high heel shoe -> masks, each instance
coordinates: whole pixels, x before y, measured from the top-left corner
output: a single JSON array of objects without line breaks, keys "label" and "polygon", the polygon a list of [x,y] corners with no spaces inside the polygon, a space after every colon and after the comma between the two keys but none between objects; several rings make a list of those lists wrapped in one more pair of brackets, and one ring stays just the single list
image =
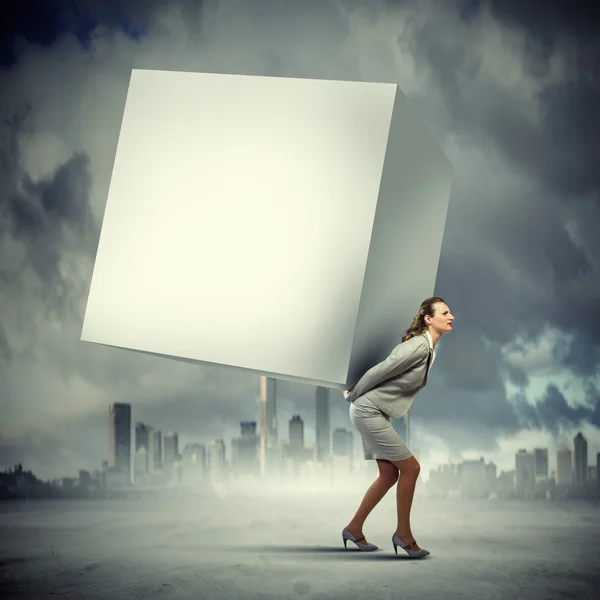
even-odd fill
[{"label": "high heel shoe", "polygon": [[399,546],[404,549],[411,558],[417,558],[424,557],[430,554],[430,552],[424,549],[415,550],[411,550],[411,547],[415,545],[416,540],[409,544],[404,544],[402,540],[394,533],[392,541],[396,555],[397,555],[397,547]]},{"label": "high heel shoe", "polygon": [[361,540],[365,540],[365,537],[355,538],[345,527],[342,533],[342,537],[344,545],[347,550],[347,541],[350,541],[356,544],[357,547],[362,551],[374,551],[379,549],[376,545],[369,543],[361,543]]}]

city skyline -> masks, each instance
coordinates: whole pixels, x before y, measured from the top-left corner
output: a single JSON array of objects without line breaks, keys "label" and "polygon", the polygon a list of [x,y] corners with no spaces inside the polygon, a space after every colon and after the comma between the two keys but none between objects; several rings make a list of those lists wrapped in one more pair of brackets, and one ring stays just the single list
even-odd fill
[{"label": "city skyline", "polygon": [[[287,424],[288,439],[281,432],[277,410],[277,380],[262,375],[259,382],[260,391],[255,420],[239,421],[239,434],[228,441],[218,438],[188,442],[181,448],[179,441],[179,433],[137,420],[131,403],[111,403],[108,407],[108,433],[107,458],[100,467],[90,471],[80,468],[78,478],[67,476],[38,485],[32,472],[18,463],[14,470],[4,469],[2,494],[55,494],[82,497],[133,493],[143,494],[149,489],[166,493],[174,484],[190,491],[195,486],[249,476],[276,480],[285,475],[306,476],[305,465],[317,465],[322,478],[366,472],[362,463],[362,441],[358,435],[359,450],[357,455],[353,430],[340,427],[330,429],[330,390],[318,385],[315,390],[313,412],[315,444],[306,444],[305,421],[300,414],[292,415]],[[600,451],[596,455],[596,463],[590,462],[588,443],[582,432],[578,432],[569,445],[556,448],[556,469],[551,469],[548,447],[520,448],[514,456],[514,468],[502,469],[485,457],[425,466],[424,483],[429,494],[449,497],[458,493],[462,498],[486,497],[490,499],[500,494],[523,499],[600,498]],[[409,413],[403,417],[392,419],[392,426],[406,442],[412,440]],[[418,460],[420,451],[413,446],[413,453]]]},{"label": "city skyline", "polygon": [[[231,439],[227,456],[227,446],[222,439],[188,442],[180,453],[178,449],[178,432],[169,431],[164,436],[173,441],[165,446],[165,454],[157,457],[160,471],[185,461],[185,453],[195,449],[200,452],[203,471],[212,460],[205,450],[216,443],[221,445],[223,468],[227,465],[238,475],[249,474],[262,475],[274,473],[265,467],[267,448],[284,448],[287,459],[297,462],[313,461],[325,465],[331,465],[330,455],[347,455],[352,465],[362,458],[355,455],[354,436],[353,431],[342,428],[329,429],[329,390],[320,386],[316,388],[314,409],[315,431],[320,430],[317,423],[321,422],[321,436],[317,433],[314,446],[307,446],[304,434],[305,422],[299,414],[293,415],[288,424],[288,440],[273,433],[278,431],[276,382],[261,376],[260,384],[261,396],[256,420],[240,422],[240,435]],[[477,460],[463,460],[460,464],[451,462],[429,466],[429,477],[424,477],[426,481],[452,468],[471,465],[486,465],[484,473],[487,480],[490,467],[493,472],[492,481],[496,481],[499,471],[501,480],[505,475],[512,476],[515,490],[521,491],[537,483],[551,481],[560,486],[578,489],[598,478],[597,465],[590,461],[587,440],[579,431],[573,440],[573,451],[568,445],[556,448],[556,469],[550,470],[549,448],[519,448],[514,458],[514,469],[499,470],[496,464],[481,457]],[[155,455],[153,450],[149,452],[151,433],[162,435],[162,431],[138,421],[133,429],[131,425],[131,405],[109,405],[109,456],[108,465],[122,472],[124,463],[129,465],[128,481],[134,483],[138,475],[152,473],[146,454]],[[410,439],[408,414],[403,418],[393,420],[393,427],[404,440]],[[135,453],[124,459],[114,450],[120,447]],[[144,469],[138,467],[138,451],[143,448]],[[129,426],[130,440],[124,439],[124,431]],[[600,451],[595,458],[600,462]],[[414,452],[418,459],[418,449]]]},{"label": "city skyline", "polygon": [[[314,410],[316,438],[314,446],[306,445],[304,434],[304,421],[300,415],[293,415],[288,424],[289,435],[287,440],[278,436],[277,395],[276,379],[260,376],[260,396],[256,419],[252,421],[240,421],[240,436],[232,437],[229,444],[231,461],[245,464],[254,473],[264,475],[266,471],[265,465],[268,459],[269,449],[286,446],[295,460],[309,460],[308,450],[313,449],[316,462],[329,464],[333,446],[337,445],[339,454],[339,440],[334,440],[330,427],[330,403],[329,390],[320,386],[316,389]],[[170,429],[165,432],[154,424],[149,424],[139,420],[132,421],[132,405],[128,403],[109,404],[108,441],[108,460],[104,462],[113,470],[126,474],[127,480],[133,483],[138,476],[169,468],[181,460],[187,450],[194,448],[201,450],[206,461],[206,448],[222,442],[224,453],[227,447],[222,438],[198,439],[186,443],[180,453],[179,433]],[[341,427],[332,432],[336,436],[349,434],[350,443],[342,453],[352,455],[352,434]]]},{"label": "city skyline", "polygon": [[[164,437],[169,434],[176,435],[180,449],[199,443],[203,444],[207,447],[212,440],[226,440],[225,447],[230,449],[232,440],[238,436],[240,422],[233,422],[225,424],[226,435],[200,436],[189,433],[182,435],[171,426],[159,426],[137,416],[132,412],[132,405],[125,403],[110,403],[109,412],[116,406],[129,406],[129,418],[131,425],[132,470],[135,470],[135,453],[137,442],[135,435],[135,427],[140,424],[148,428],[149,435],[158,435],[158,451],[164,458]],[[328,404],[337,397],[338,391],[318,386],[313,386],[314,418],[306,418],[307,407],[303,413],[295,415],[289,412],[282,431],[287,431],[287,425],[296,416],[302,418],[305,447],[313,450],[318,456],[317,417],[319,404]],[[462,457],[439,457],[437,462],[426,461],[422,477],[427,480],[429,472],[442,465],[457,464],[463,461],[478,460],[480,455],[493,456],[490,461],[497,465],[499,471],[511,471],[514,467],[514,456],[520,452],[520,448],[513,452],[504,452],[500,457],[484,453],[471,452]],[[360,438],[349,422],[342,419],[334,426],[329,426],[329,440],[331,449],[333,432],[337,429],[349,430],[353,435],[352,445],[354,458],[362,461],[362,446]],[[573,441],[582,432],[576,432],[569,441],[565,435],[546,447],[549,452],[549,470],[558,472],[557,459],[558,450],[565,447],[569,448]],[[265,405],[262,399],[262,390],[267,388],[262,382],[268,378],[260,375],[257,398],[257,409],[255,417],[245,422],[254,422],[258,432],[260,428],[261,413]],[[405,419],[393,419],[393,425],[404,440],[408,430]],[[111,444],[96,464],[106,461],[111,464]],[[276,432],[280,429],[276,409],[272,409],[271,415],[275,418],[275,427],[271,430]],[[589,445],[586,439],[588,450],[588,456],[595,456],[600,449]],[[95,464],[88,461],[74,469],[84,468],[93,470]],[[6,468],[18,463],[28,466],[23,460],[16,460],[0,466]],[[68,475],[61,471],[44,478],[49,480]],[[420,459],[420,446],[415,442],[411,448]],[[289,444],[289,437],[276,435],[275,439]],[[109,418],[108,436],[111,436],[111,422]],[[271,384],[271,390],[277,390],[277,384]],[[570,452],[575,456],[575,446]],[[526,445],[531,446],[544,446],[542,444]],[[286,382],[276,380],[279,385]]]},{"label": "city skyline", "polygon": [[[295,478],[317,477],[322,480],[345,477],[354,472],[366,474],[358,464],[353,452],[353,432],[340,427],[331,433],[331,460],[320,462],[316,446],[306,447],[304,439],[304,422],[300,415],[293,415],[288,424],[288,440],[280,439],[268,449],[266,470],[257,421],[240,422],[240,436],[231,440],[228,453],[226,443],[221,439],[186,444],[180,453],[177,432],[166,432],[165,451],[150,468],[146,452],[152,445],[152,434],[161,434],[160,430],[139,421],[131,428],[132,405],[126,404],[109,406],[108,428],[109,432],[108,447],[109,460],[103,461],[101,469],[79,470],[79,477],[64,477],[44,482],[21,464],[1,471],[0,493],[5,497],[69,497],[76,498],[119,497],[140,498],[149,491],[153,494],[167,494],[178,489],[180,494],[211,490],[210,483],[227,483],[235,485],[235,480],[251,475],[272,482],[293,474]],[[589,460],[587,441],[579,431],[572,441],[573,450],[566,445],[557,449],[557,470],[549,469],[549,453],[547,448],[520,448],[514,458],[514,469],[500,471],[496,465],[482,456],[477,459],[436,465],[419,488],[428,497],[497,499],[501,497],[526,500],[558,500],[577,499],[598,500],[600,496],[600,452],[595,455],[595,464]],[[308,472],[302,467],[321,463],[318,472],[312,466]],[[315,410],[323,395],[316,394]],[[135,448],[135,456],[126,455]],[[399,431],[406,430],[404,421]],[[129,440],[125,433],[129,425]]]}]

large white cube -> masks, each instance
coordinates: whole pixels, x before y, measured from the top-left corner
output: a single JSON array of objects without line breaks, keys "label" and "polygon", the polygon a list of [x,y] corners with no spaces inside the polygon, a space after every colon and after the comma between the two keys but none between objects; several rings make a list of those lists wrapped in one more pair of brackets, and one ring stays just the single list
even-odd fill
[{"label": "large white cube", "polygon": [[390,84],[136,70],[131,77],[83,327],[81,340],[201,363],[237,367],[275,377],[334,387],[354,382],[368,367],[385,357],[398,342],[424,298],[433,294],[452,181],[452,167],[398,87]]}]

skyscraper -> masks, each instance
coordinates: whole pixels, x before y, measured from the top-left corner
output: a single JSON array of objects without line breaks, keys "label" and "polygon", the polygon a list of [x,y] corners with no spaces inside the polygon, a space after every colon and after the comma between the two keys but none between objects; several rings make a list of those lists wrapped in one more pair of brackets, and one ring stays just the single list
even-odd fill
[{"label": "skyscraper", "polygon": [[[486,469],[484,457],[480,457],[480,460],[464,460],[461,465],[460,490],[463,498],[470,498],[478,496],[485,490],[486,484]],[[517,488],[523,491],[529,490],[533,482],[533,454],[522,450],[517,456],[517,464],[521,466],[521,474],[525,473],[526,476],[521,475],[521,480],[517,482]]]},{"label": "skyscraper", "polygon": [[255,421],[240,422],[241,430],[241,437],[244,438],[253,437],[257,435],[257,422]]},{"label": "skyscraper", "polygon": [[304,423],[300,416],[301,415],[294,415],[291,419],[289,423],[289,439],[290,449],[298,449],[303,450],[305,446],[304,445]]},{"label": "skyscraper", "polygon": [[147,472],[148,457],[147,454],[147,450],[143,445],[135,452],[134,459],[134,475],[136,483],[138,482],[138,478],[142,479]]},{"label": "skyscraper", "polygon": [[141,449],[144,449],[145,463],[141,465],[141,463],[136,466],[136,470],[139,472],[147,472],[149,465],[149,443],[150,433],[152,429],[151,427],[146,425],[142,422],[137,422],[135,428],[135,444],[136,458]]},{"label": "skyscraper", "polygon": [[492,462],[485,464],[485,482],[493,486],[496,482],[497,476],[497,466]]},{"label": "skyscraper", "polygon": [[596,457],[596,496],[599,501],[600,499],[600,452],[597,452]]},{"label": "skyscraper", "polygon": [[150,472],[157,470],[161,470],[163,467],[163,455],[162,432],[159,430],[152,429],[149,433],[148,445],[149,443],[148,452],[148,468]]},{"label": "skyscraper", "polygon": [[540,478],[543,479],[547,479],[549,473],[548,452],[548,448],[534,448],[535,464],[535,475],[536,479]]},{"label": "skyscraper", "polygon": [[131,462],[132,458],[131,431],[131,404],[125,403],[114,403],[109,405],[109,465],[119,470],[126,476],[128,481],[131,481]]},{"label": "skyscraper", "polygon": [[260,471],[260,439],[257,433],[257,425],[256,421],[240,422],[241,432],[241,436],[232,439],[232,465],[237,473],[242,474],[253,474]]},{"label": "skyscraper", "polygon": [[223,439],[213,439],[209,441],[207,451],[207,467],[212,477],[218,477],[224,474],[225,468],[225,445]]},{"label": "skyscraper", "polygon": [[329,396],[329,389],[318,385],[316,392],[316,458],[319,463],[325,464],[330,461],[331,451],[330,409]]},{"label": "skyscraper", "polygon": [[271,456],[270,452],[278,443],[277,427],[276,398],[276,379],[261,375],[260,382],[260,393],[258,423],[259,468],[261,474],[265,474],[267,470],[267,457]]},{"label": "skyscraper", "polygon": [[347,430],[344,428],[337,428],[333,431],[332,440],[332,450],[334,455],[352,457],[353,453],[353,436],[352,432]]},{"label": "skyscraper", "polygon": [[521,449],[516,453],[515,462],[516,471],[515,475],[517,491],[531,491],[535,482],[535,457],[533,452],[529,452],[525,449]]},{"label": "skyscraper", "polygon": [[278,439],[277,428],[276,395],[276,379],[264,376],[261,376],[260,383],[260,395],[259,418],[258,428],[260,437],[264,439],[267,447],[277,444]]},{"label": "skyscraper", "polygon": [[557,449],[557,464],[556,481],[557,485],[572,485],[573,481],[572,466],[572,452],[567,446],[563,446]]},{"label": "skyscraper", "polygon": [[186,470],[185,473],[187,478],[189,476],[192,480],[196,479],[196,480],[204,476],[206,471],[206,449],[203,443],[188,443],[184,448],[182,455],[182,460]]},{"label": "skyscraper", "polygon": [[174,432],[167,432],[164,437],[164,460],[165,466],[173,465],[177,461],[179,457],[178,442],[178,434]]},{"label": "skyscraper", "polygon": [[574,475],[574,482],[576,486],[583,486],[587,480],[588,454],[588,447],[587,442],[581,432],[579,432],[574,439],[574,460],[575,464]]}]

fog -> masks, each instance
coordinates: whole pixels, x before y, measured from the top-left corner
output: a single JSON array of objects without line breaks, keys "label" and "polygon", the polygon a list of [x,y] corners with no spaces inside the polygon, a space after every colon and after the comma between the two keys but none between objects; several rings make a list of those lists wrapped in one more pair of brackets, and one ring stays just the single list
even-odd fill
[{"label": "fog", "polygon": [[415,499],[412,524],[417,542],[432,553],[428,558],[417,560],[394,554],[390,539],[395,528],[395,498],[392,490],[368,518],[364,530],[368,540],[380,546],[377,552],[365,553],[342,545],[341,532],[358,504],[364,488],[357,482],[328,488],[283,486],[280,490],[237,487],[224,487],[192,497],[167,499],[27,502],[0,506],[0,565],[6,597],[46,598],[51,595],[117,599],[166,597],[226,599],[231,598],[394,598],[408,596],[428,599],[447,598],[513,598],[534,599],[565,598],[592,599],[600,581],[597,558],[600,553],[600,522],[596,505],[576,503],[563,504]]}]

